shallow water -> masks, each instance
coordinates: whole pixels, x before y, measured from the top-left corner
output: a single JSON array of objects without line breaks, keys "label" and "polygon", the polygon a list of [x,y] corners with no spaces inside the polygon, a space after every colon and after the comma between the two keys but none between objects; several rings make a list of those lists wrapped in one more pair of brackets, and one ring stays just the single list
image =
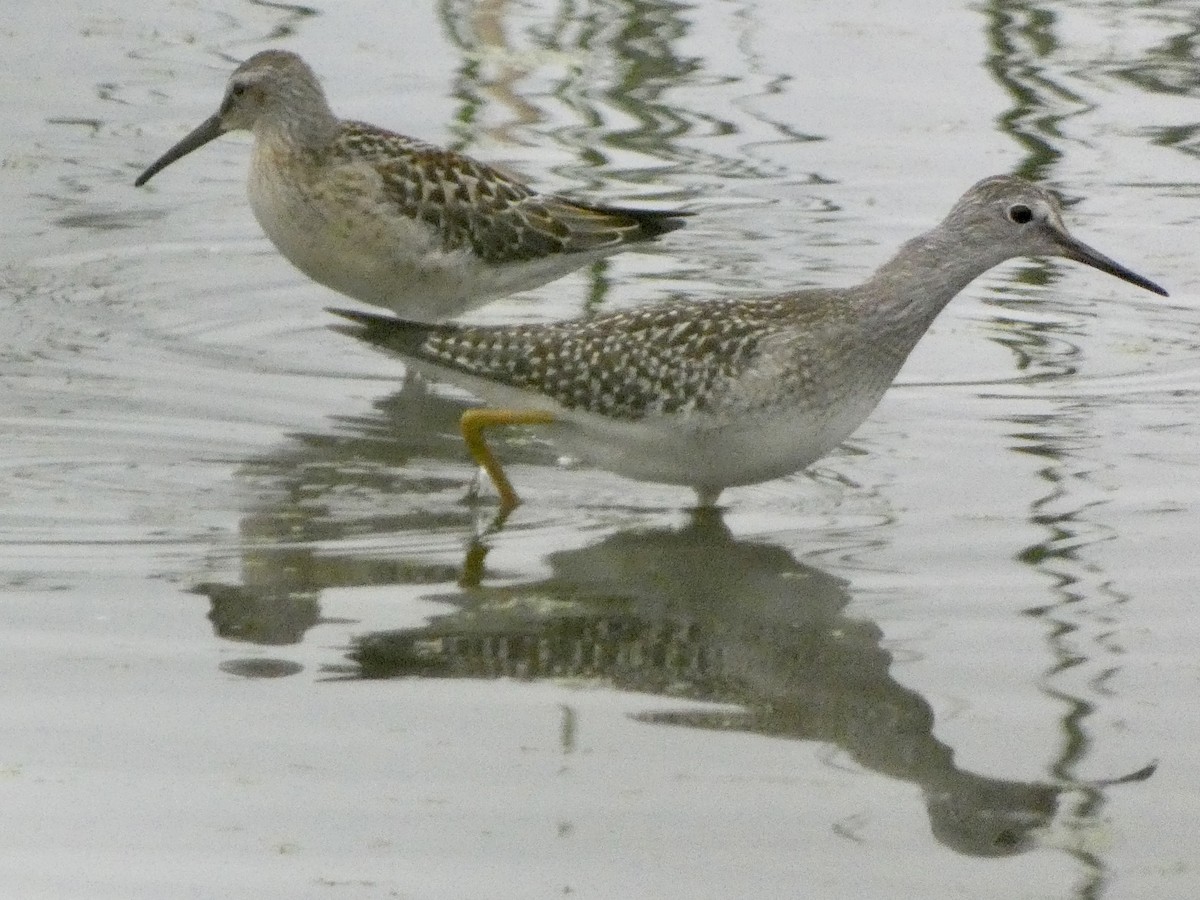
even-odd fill
[{"label": "shallow water", "polygon": [[[1195,11],[1192,4],[999,3],[553,2],[136,5],[17,6],[0,38],[10,65],[0,166],[5,256],[0,261],[0,412],[7,448],[0,465],[0,823],[0,880],[11,897],[1075,897],[1194,897],[1197,890],[1197,576],[1200,349],[1196,265]],[[878,410],[845,448],[804,474],[727,493],[722,518],[691,516],[688,493],[566,464],[533,431],[506,436],[499,449],[525,502],[501,531],[481,537],[493,508],[462,503],[472,472],[455,431],[465,394],[403,378],[403,367],[331,331],[324,307],[345,302],[292,270],[261,235],[245,200],[246,140],[226,137],[133,189],[139,170],[214,109],[233,63],[268,45],[298,50],[321,73],[336,109],[502,163],[542,187],[622,201],[691,205],[703,214],[650,252],[630,253],[480,312],[480,321],[548,320],[680,295],[702,298],[860,279],[981,176],[1009,170],[1052,183],[1077,201],[1066,214],[1077,235],[1169,288],[1167,301],[1064,261],[1023,260],[989,272],[946,309]]]}]

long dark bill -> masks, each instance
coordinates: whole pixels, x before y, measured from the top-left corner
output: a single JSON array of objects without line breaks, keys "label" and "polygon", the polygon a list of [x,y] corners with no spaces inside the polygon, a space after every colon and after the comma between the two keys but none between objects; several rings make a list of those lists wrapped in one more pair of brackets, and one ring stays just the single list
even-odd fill
[{"label": "long dark bill", "polygon": [[207,119],[167,151],[144,171],[133,184],[140,187],[161,170],[177,160],[215,139],[224,133],[219,117],[215,115]]},{"label": "long dark bill", "polygon": [[1162,296],[1169,296],[1167,291],[1155,283],[1125,267],[1070,235],[1059,231],[1057,237],[1064,257],[1083,263],[1132,284]]}]

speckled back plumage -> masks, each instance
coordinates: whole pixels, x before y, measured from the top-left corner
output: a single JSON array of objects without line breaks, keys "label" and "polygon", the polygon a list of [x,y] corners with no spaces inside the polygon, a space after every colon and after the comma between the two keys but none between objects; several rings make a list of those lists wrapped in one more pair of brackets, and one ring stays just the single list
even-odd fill
[{"label": "speckled back plumage", "polygon": [[336,311],[366,326],[359,337],[398,353],[500,384],[545,395],[563,407],[619,420],[636,421],[651,417],[701,413],[720,419],[727,412],[736,416],[805,398],[821,403],[827,393],[815,384],[823,378],[836,378],[839,369],[823,364],[818,358],[844,350],[839,335],[838,291],[818,291],[758,299],[736,299],[700,304],[678,301],[571,322],[491,327],[424,326],[351,311]]},{"label": "speckled back plumage", "polygon": [[[1018,178],[1002,176],[982,181],[965,194],[938,226],[911,240],[865,282],[849,288],[798,290],[769,297],[700,303],[678,301],[571,322],[488,327],[430,326],[355,311],[333,310],[359,326],[342,330],[410,360],[433,377],[457,382],[501,409],[494,421],[545,424],[556,444],[578,457],[633,478],[692,486],[701,505],[714,504],[725,487],[768,480],[806,467],[845,440],[872,411],[918,341],[947,302],[980,273],[1013,256],[1056,255],[1074,259],[1161,295],[1164,290],[1071,236],[1062,222],[1058,200],[1049,191]],[[503,502],[511,506],[516,496],[478,445],[478,418],[463,432],[500,487]]]},{"label": "speckled back plumage", "polygon": [[346,121],[329,153],[338,163],[369,162],[381,176],[385,199],[400,214],[423,222],[437,230],[445,252],[467,248],[487,263],[510,263],[559,254],[597,251],[651,238],[681,228],[685,214],[677,211],[639,210],[584,204],[550,194],[541,194],[492,167],[455,152],[362,122]]},{"label": "speckled back plumage", "polygon": [[299,57],[287,51],[269,50],[254,55],[232,73],[219,110],[150,165],[134,183],[141,186],[165,167],[228,131],[249,130],[255,135],[247,193],[261,227],[285,258],[315,281],[358,300],[383,306],[414,320],[435,321],[457,316],[495,298],[540,286],[625,247],[680,228],[688,212],[633,209],[577,202],[552,194],[540,194],[495,169],[463,155],[362,122],[341,120],[335,115],[313,70]]}]

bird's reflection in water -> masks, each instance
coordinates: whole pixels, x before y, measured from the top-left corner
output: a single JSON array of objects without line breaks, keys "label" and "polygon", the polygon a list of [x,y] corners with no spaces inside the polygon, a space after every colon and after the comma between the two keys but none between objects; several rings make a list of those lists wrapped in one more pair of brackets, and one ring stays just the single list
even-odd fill
[{"label": "bird's reflection in water", "polygon": [[[405,378],[402,389],[377,402],[371,414],[339,417],[335,430],[298,435],[278,452],[246,464],[239,475],[256,502],[241,518],[238,551],[239,577],[236,583],[204,581],[191,589],[211,599],[209,618],[217,634],[226,639],[268,646],[298,644],[310,628],[332,621],[321,616],[319,597],[323,589],[338,586],[401,584],[438,584],[456,580],[462,567],[462,534],[470,532],[478,514],[462,502],[474,470],[458,430],[462,411],[479,404],[463,396],[445,395],[420,378]],[[361,553],[341,554],[320,549],[322,544],[355,537],[392,534],[432,536],[428,544],[444,543],[452,552],[445,558],[433,552],[398,559]],[[552,465],[556,457],[551,447],[520,441],[521,434],[501,435],[506,460]]]},{"label": "bird's reflection in water", "polygon": [[[847,584],[770,544],[733,538],[717,512],[696,512],[685,528],[620,531],[595,545],[549,555],[550,578],[500,587],[483,586],[486,545],[474,544],[463,561],[461,537],[474,523],[473,511],[462,505],[462,449],[455,424],[466,401],[429,394],[421,383],[410,381],[371,417],[332,434],[299,436],[291,450],[256,464],[266,494],[242,522],[240,583],[196,585],[211,601],[210,617],[218,633],[233,640],[274,646],[299,642],[307,629],[321,623],[320,592],[336,585],[461,585],[460,590],[425,595],[458,608],[422,627],[375,633],[358,640],[350,666],[331,667],[331,673],[370,678],[399,676],[556,678],[565,676],[603,678],[619,688],[721,703],[723,710],[649,713],[638,717],[646,722],[738,731],[821,742],[838,748],[864,768],[920,786],[936,839],[956,851],[977,856],[1007,856],[1033,847],[1040,828],[1053,822],[1063,791],[1085,791],[1092,809],[1099,809],[1107,782],[1032,783],[991,778],[957,768],[951,749],[934,737],[934,714],[925,699],[890,676],[892,659],[876,623],[844,614],[851,598]],[[319,548],[354,535],[407,534],[403,552],[343,553]],[[264,677],[262,659],[226,660],[222,668],[247,677]],[[554,458],[545,446],[510,447],[531,462],[548,465]],[[451,463],[422,471],[409,463],[417,458]],[[1120,781],[1148,777],[1150,766]]]},{"label": "bird's reflection in water", "polygon": [[875,624],[843,614],[850,598],[845,582],[799,562],[779,547],[733,539],[717,513],[697,513],[686,529],[618,533],[597,545],[548,557],[554,576],[538,583],[494,589],[482,588],[450,598],[462,608],[424,627],[375,634],[361,640],[354,654],[361,676],[516,677],[531,679],[570,676],[602,677],[622,688],[738,705],[741,711],[652,713],[639,716],[643,721],[755,733],[828,743],[841,749],[864,768],[921,786],[934,836],[945,845],[964,854],[1000,857],[1030,848],[1034,830],[1052,821],[1061,791],[1099,786],[1041,784],[988,778],[957,768],[952,750],[933,736],[934,717],[927,701],[889,675],[892,656],[881,645],[882,633]]}]

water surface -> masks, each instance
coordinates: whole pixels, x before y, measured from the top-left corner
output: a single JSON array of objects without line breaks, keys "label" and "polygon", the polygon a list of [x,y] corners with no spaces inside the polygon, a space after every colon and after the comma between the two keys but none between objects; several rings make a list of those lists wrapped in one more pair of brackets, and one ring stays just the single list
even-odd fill
[{"label": "water surface", "polygon": [[[15,8],[0,43],[11,62],[0,163],[5,255],[0,261],[0,413],[8,450],[0,463],[0,723],[0,878],[14,897],[171,897],[1192,897],[1196,894],[1197,584],[1197,342],[1195,13],[1190,4],[1009,3],[503,2],[133,5]],[[804,474],[727,493],[722,516],[693,516],[690,493],[566,464],[531,430],[499,442],[524,504],[499,533],[484,533],[492,508],[462,502],[472,472],[455,431],[467,394],[403,378],[403,367],[331,331],[324,307],[345,302],[288,267],[261,234],[245,201],[246,139],[227,136],[134,190],[137,172],[214,109],[235,62],[268,45],[300,51],[323,77],[335,109],[498,162],[543,187],[618,201],[689,205],[703,214],[651,251],[626,254],[478,313],[480,321],[545,321],[677,296],[705,298],[859,280],[984,175],[1013,171],[1059,187],[1078,235],[1170,289],[1167,301],[1064,261],[1015,261],[982,277],[947,308],[876,412],[845,447]]]}]

